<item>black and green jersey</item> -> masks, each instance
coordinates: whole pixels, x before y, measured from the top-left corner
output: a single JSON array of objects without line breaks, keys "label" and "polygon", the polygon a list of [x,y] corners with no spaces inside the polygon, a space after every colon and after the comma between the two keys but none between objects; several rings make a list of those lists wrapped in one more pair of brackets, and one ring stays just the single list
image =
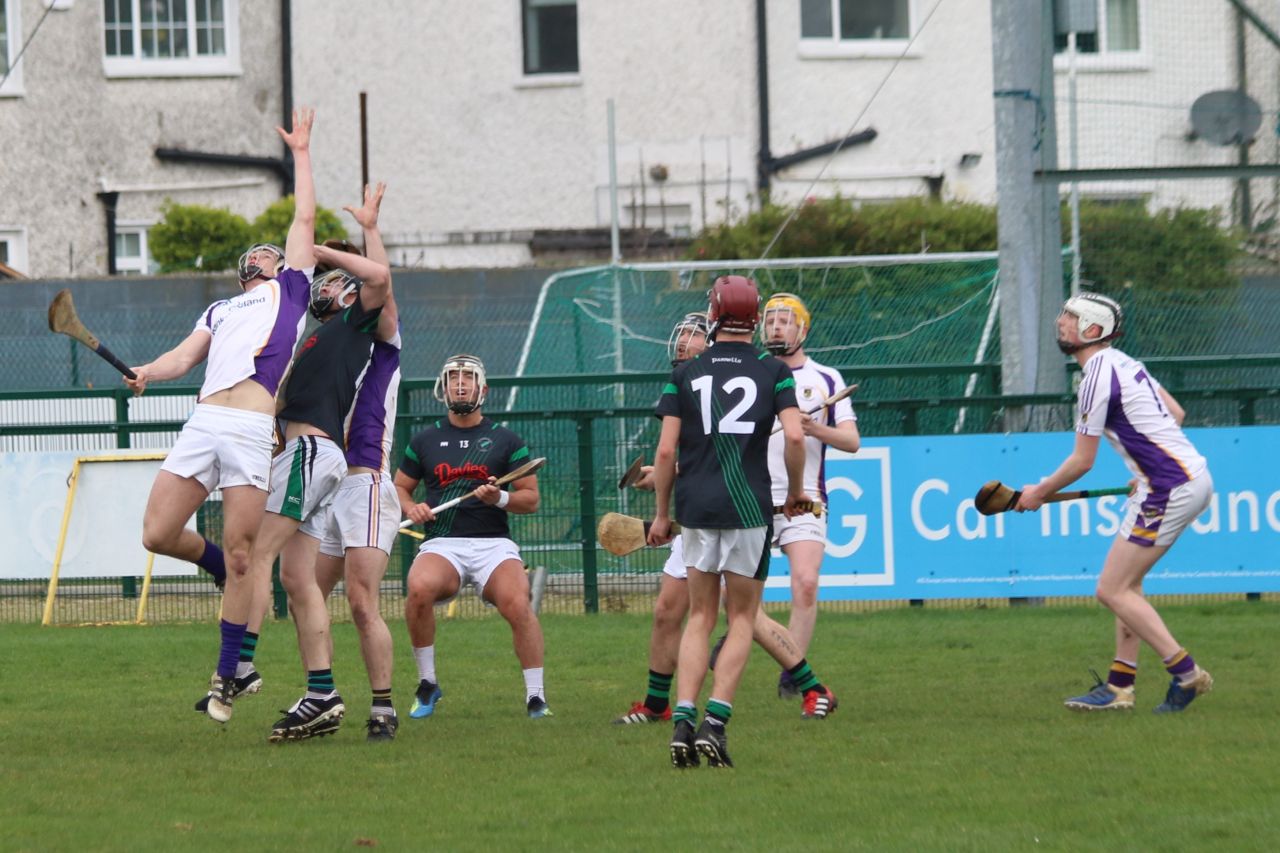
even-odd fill
[{"label": "black and green jersey", "polygon": [[345,448],[347,427],[357,392],[369,364],[382,307],[366,308],[358,290],[356,302],[320,325],[298,350],[285,386],[281,392],[285,404],[278,414],[282,420],[310,424],[319,428],[338,445]]},{"label": "black and green jersey", "polygon": [[735,529],[771,526],[773,517],[767,453],[770,434],[777,412],[797,406],[791,370],[785,363],[743,342],[718,343],[698,356],[675,367],[655,410],[658,417],[676,416],[681,419],[674,517],[686,528]]},{"label": "black and green jersey", "polygon": [[[501,477],[529,461],[529,450],[523,439],[511,430],[501,426],[485,417],[474,427],[458,428],[443,417],[411,438],[399,467],[406,476],[421,482],[425,493],[421,501],[433,506],[463,495],[484,484],[490,476]],[[507,512],[472,498],[440,514],[424,531],[427,539],[441,537],[506,538],[510,536]]]}]

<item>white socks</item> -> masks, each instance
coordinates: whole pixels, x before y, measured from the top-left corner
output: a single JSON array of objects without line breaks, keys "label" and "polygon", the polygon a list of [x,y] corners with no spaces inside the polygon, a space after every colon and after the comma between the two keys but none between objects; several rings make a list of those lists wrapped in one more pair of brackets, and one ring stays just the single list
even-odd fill
[{"label": "white socks", "polygon": [[413,647],[413,653],[417,666],[420,680],[429,681],[433,684],[437,684],[434,645],[424,647]]}]

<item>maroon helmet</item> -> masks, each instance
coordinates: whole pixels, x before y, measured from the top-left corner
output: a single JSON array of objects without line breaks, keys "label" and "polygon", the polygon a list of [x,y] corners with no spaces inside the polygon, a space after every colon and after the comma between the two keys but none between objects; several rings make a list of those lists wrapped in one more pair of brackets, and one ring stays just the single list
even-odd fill
[{"label": "maroon helmet", "polygon": [[739,333],[753,333],[758,323],[760,310],[760,298],[756,283],[752,279],[738,275],[729,275],[717,278],[709,292],[709,304],[707,313],[710,331],[712,335],[718,330]]}]

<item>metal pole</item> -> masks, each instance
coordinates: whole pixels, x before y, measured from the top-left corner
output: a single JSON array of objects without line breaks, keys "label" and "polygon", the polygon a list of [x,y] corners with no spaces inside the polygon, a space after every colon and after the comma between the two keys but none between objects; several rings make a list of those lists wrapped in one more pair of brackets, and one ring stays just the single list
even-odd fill
[{"label": "metal pole", "polygon": [[615,124],[615,111],[614,102],[611,97],[607,102],[608,147],[610,194],[611,240],[611,263],[618,264],[621,260],[618,203],[618,193]]},{"label": "metal pole", "polygon": [[367,92],[359,92],[359,121],[361,164],[361,186],[356,197],[363,200],[365,188],[369,186],[368,149],[367,114]]},{"label": "metal pole", "polygon": [[[1070,169],[1078,169],[1077,76],[1077,33],[1071,30],[1068,34],[1067,49],[1068,56],[1069,112],[1070,135],[1069,144]],[[1070,291],[1073,296],[1078,294],[1080,290],[1081,255],[1080,246],[1080,214],[1079,185],[1077,181],[1072,181],[1070,188],[1071,242],[1072,262],[1072,269]]]}]

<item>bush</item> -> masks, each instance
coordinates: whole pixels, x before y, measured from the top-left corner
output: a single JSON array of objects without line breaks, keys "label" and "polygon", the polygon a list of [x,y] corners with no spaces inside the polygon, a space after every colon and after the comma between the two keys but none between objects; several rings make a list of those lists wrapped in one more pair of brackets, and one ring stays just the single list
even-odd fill
[{"label": "bush", "polygon": [[796,215],[768,255],[774,258],[885,254],[911,254],[923,251],[946,252],[994,250],[996,246],[996,221],[994,207],[975,204],[907,198],[885,203],[863,204],[838,196],[824,199],[809,198],[798,209],[768,204],[737,222],[709,228],[691,244],[692,257],[711,259],[758,259],[792,211]]},{"label": "bush", "polygon": [[[180,205],[168,200],[160,207],[164,219],[149,232],[150,250],[162,272],[197,270],[216,272],[235,269],[240,256],[253,244],[266,242],[284,247],[294,214],[294,198],[289,196],[273,203],[250,224],[246,219],[228,210],[195,205]],[[347,239],[347,232],[338,216],[327,208],[317,207],[315,241],[319,243],[331,238]]]},{"label": "bush", "polygon": [[[290,195],[273,202],[252,222],[253,241],[259,243],[270,243],[284,247],[288,233],[293,220],[295,207],[294,196]],[[321,243],[327,239],[348,239],[348,233],[339,217],[330,209],[316,206],[315,243]]]},{"label": "bush", "polygon": [[159,264],[162,272],[202,269],[208,271],[220,271],[234,269],[240,256],[248,246],[251,239],[250,225],[244,218],[225,209],[218,209],[197,205],[182,205],[166,200],[161,209],[163,220],[149,231],[149,245],[151,254]]}]

